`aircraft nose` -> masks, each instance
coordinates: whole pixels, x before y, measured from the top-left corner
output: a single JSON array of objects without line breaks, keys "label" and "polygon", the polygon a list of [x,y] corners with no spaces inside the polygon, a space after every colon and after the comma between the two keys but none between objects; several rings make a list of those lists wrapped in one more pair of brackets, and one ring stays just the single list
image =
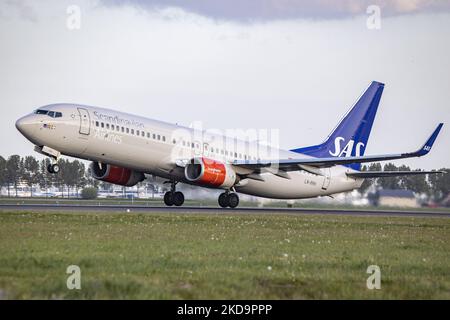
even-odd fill
[{"label": "aircraft nose", "polygon": [[16,121],[16,126],[17,130],[23,134],[24,136],[28,136],[32,135],[34,127],[35,127],[33,121],[27,116],[25,116]]}]

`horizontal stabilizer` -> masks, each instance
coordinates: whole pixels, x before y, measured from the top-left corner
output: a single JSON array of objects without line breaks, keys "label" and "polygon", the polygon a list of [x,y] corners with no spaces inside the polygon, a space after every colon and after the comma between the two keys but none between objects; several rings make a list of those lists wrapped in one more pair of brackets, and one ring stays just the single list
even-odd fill
[{"label": "horizontal stabilizer", "polygon": [[366,171],[364,172],[357,172],[347,173],[347,176],[353,178],[376,178],[389,177],[400,176],[415,175],[432,174],[447,173],[443,171]]}]

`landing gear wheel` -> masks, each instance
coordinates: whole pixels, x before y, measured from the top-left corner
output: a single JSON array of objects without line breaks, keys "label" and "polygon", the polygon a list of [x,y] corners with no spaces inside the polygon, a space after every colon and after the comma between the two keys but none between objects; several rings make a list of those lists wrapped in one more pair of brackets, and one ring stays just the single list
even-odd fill
[{"label": "landing gear wheel", "polygon": [[218,201],[219,205],[223,208],[225,208],[229,206],[229,195],[227,193],[223,193],[219,195]]},{"label": "landing gear wheel", "polygon": [[164,196],[164,202],[166,206],[170,206],[174,205],[174,198],[173,193],[169,191],[170,192],[166,192]]},{"label": "landing gear wheel", "polygon": [[185,197],[184,199],[184,194],[181,192],[175,192],[172,197],[173,204],[176,206],[182,206],[184,203]]},{"label": "landing gear wheel", "polygon": [[237,194],[233,193],[231,193],[228,197],[228,203],[230,208],[236,208],[239,204],[239,198]]},{"label": "landing gear wheel", "polygon": [[52,174],[56,174],[60,172],[60,168],[58,164],[49,164],[47,168],[47,171]]},{"label": "landing gear wheel", "polygon": [[60,172],[60,166],[58,164],[53,164],[52,167],[53,174],[54,173],[56,174]]}]

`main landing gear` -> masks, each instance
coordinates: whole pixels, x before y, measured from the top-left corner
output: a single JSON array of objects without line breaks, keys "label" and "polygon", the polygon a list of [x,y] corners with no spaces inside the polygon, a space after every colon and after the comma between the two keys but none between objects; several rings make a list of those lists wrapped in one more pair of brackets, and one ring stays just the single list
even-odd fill
[{"label": "main landing gear", "polygon": [[223,193],[219,195],[218,201],[219,205],[223,208],[229,207],[232,208],[236,208],[239,204],[239,196],[235,193],[231,193],[228,191]]},{"label": "main landing gear", "polygon": [[177,193],[176,188],[176,186],[177,182],[173,181],[171,183],[171,191],[166,192],[164,196],[164,201],[165,205],[170,206],[174,206],[172,205],[178,206],[182,206],[184,203],[185,198],[183,193],[178,191]]}]

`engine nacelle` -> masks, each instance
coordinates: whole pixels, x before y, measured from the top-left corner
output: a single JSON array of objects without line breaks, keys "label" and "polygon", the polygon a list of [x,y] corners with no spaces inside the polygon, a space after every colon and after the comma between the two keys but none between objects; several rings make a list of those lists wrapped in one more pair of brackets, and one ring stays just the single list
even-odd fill
[{"label": "engine nacelle", "polygon": [[107,164],[100,164],[97,162],[93,162],[91,165],[92,176],[96,179],[118,185],[129,187],[135,186],[138,183],[144,180],[145,178],[144,174],[133,170],[121,167],[114,166]]},{"label": "engine nacelle", "polygon": [[222,163],[215,160],[201,157],[202,158],[194,158],[186,165],[185,170],[185,176],[188,181],[194,182],[203,185],[220,188],[228,188],[232,187],[239,181],[238,177],[233,169],[231,165]]}]

